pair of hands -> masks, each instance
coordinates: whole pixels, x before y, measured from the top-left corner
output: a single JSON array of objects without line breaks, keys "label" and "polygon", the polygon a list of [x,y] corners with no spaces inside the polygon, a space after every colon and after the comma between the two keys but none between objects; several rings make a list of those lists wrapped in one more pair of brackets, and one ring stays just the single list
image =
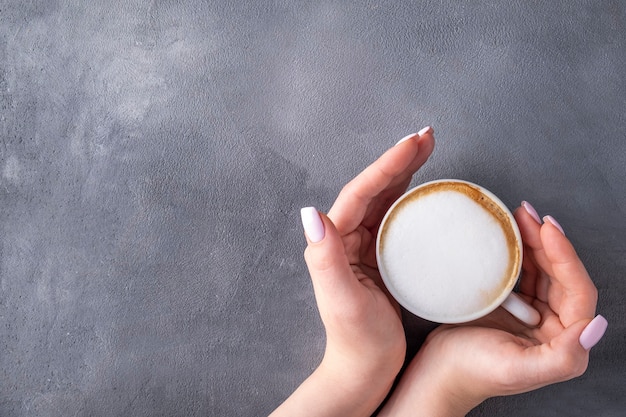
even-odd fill
[{"label": "pair of hands", "polygon": [[[574,249],[554,219],[548,215],[543,223],[530,204],[524,203],[515,212],[525,249],[520,293],[542,316],[541,324],[533,328],[526,326],[500,308],[484,318],[459,325],[442,325],[432,332],[401,378],[379,415],[419,415],[462,416],[488,397],[519,393],[576,377],[585,371],[588,361],[588,349],[601,338],[607,323],[600,315],[594,320],[597,291]],[[377,269],[375,245],[379,224],[391,204],[405,192],[414,173],[426,162],[434,147],[433,129],[426,128],[416,134],[404,138],[343,188],[327,216],[311,208],[302,209],[302,219],[308,243],[305,256],[327,338],[325,354],[320,366],[272,415],[371,415],[388,395],[405,359],[406,344],[399,306],[386,290]]]}]

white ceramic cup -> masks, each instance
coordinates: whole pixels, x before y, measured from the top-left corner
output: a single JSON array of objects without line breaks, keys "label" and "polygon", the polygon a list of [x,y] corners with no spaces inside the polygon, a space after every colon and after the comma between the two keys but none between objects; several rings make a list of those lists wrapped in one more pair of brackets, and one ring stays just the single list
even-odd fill
[{"label": "white ceramic cup", "polygon": [[389,292],[408,311],[427,320],[442,323],[461,323],[481,318],[501,306],[522,322],[532,326],[539,324],[540,314],[513,291],[521,271],[523,248],[520,232],[513,215],[495,195],[481,186],[462,180],[445,179],[428,182],[409,190],[392,205],[382,220],[377,237],[376,252],[379,271]]}]

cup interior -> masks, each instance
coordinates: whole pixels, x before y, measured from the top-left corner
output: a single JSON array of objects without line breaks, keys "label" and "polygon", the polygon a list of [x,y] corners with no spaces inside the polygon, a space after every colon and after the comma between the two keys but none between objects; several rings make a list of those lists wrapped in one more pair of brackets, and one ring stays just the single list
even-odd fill
[{"label": "cup interior", "polygon": [[491,192],[476,184],[464,180],[444,179],[422,184],[408,191],[392,205],[382,220],[377,237],[376,252],[378,266],[382,279],[392,296],[411,313],[428,320],[441,323],[458,323],[474,320],[489,313],[499,306],[513,289],[520,273],[522,256],[522,241],[518,226],[512,214],[501,200]]}]

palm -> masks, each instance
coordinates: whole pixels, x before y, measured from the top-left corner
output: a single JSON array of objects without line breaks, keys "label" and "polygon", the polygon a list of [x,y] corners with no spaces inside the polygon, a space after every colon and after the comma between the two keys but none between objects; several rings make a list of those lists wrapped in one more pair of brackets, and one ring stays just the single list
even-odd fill
[{"label": "palm", "polygon": [[349,233],[342,237],[344,244],[347,257],[355,276],[365,289],[372,292],[374,296],[381,294],[386,296],[387,300],[399,316],[399,306],[387,291],[382,281],[377,265],[375,253],[375,245],[377,228],[380,221],[379,219],[375,227],[368,229],[361,224],[354,232]]},{"label": "palm", "polygon": [[466,379],[483,383],[490,382],[489,389],[497,389],[500,395],[512,394],[520,391],[520,387],[524,385],[524,379],[527,372],[517,369],[522,363],[519,358],[528,352],[528,348],[546,343],[553,339],[559,332],[547,323],[536,329],[530,329],[519,322],[501,308],[489,315],[471,323],[460,325],[442,325],[430,334],[428,343],[438,347],[439,353],[454,360],[456,369],[462,373]]},{"label": "palm", "polygon": [[574,336],[580,333],[585,322],[594,316],[597,293],[587,273],[568,240],[553,226],[545,224],[541,226],[523,210],[518,210],[515,215],[522,234],[525,247],[523,276],[520,285],[521,295],[540,312],[542,319],[539,327],[528,327],[500,308],[485,317],[470,323],[441,326],[431,333],[425,349],[428,355],[452,358],[457,372],[484,390],[483,395],[504,395],[528,391],[559,380],[565,380],[582,373],[586,367],[588,356],[578,348],[572,349],[572,344],[577,345]]}]

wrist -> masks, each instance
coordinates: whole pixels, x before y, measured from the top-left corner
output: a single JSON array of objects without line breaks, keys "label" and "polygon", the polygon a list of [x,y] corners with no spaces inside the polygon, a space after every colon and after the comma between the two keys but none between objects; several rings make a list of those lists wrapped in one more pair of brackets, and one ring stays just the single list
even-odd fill
[{"label": "wrist", "polygon": [[386,343],[371,343],[367,340],[356,342],[352,340],[347,342],[331,335],[328,337],[324,356],[319,367],[320,371],[350,392],[367,392],[371,396],[385,398],[404,364],[406,352],[406,343],[404,337],[399,340],[395,339]]},{"label": "wrist", "polygon": [[439,361],[437,355],[429,355],[429,351],[432,347],[427,341],[411,362],[401,377],[400,381],[379,416],[411,417],[417,415],[428,417],[462,417],[479,404],[485,399],[478,394],[466,392],[463,386],[466,382],[454,372],[454,364],[449,361]]},{"label": "wrist", "polygon": [[341,355],[327,351],[322,361],[315,372],[316,378],[328,388],[328,395],[336,395],[338,400],[354,407],[357,403],[362,412],[344,415],[371,415],[380,405],[389,393],[403,363],[396,364],[396,360],[389,358],[385,360],[362,360],[355,363],[354,358],[345,358]]},{"label": "wrist", "polygon": [[367,362],[358,366],[348,361],[342,361],[339,356],[328,352],[318,367],[298,388],[284,403],[271,414],[272,417],[292,416],[296,415],[349,417],[354,416],[369,416],[377,409],[387,395],[393,383],[395,375],[391,378],[386,372],[381,375],[373,368],[365,366]]}]

